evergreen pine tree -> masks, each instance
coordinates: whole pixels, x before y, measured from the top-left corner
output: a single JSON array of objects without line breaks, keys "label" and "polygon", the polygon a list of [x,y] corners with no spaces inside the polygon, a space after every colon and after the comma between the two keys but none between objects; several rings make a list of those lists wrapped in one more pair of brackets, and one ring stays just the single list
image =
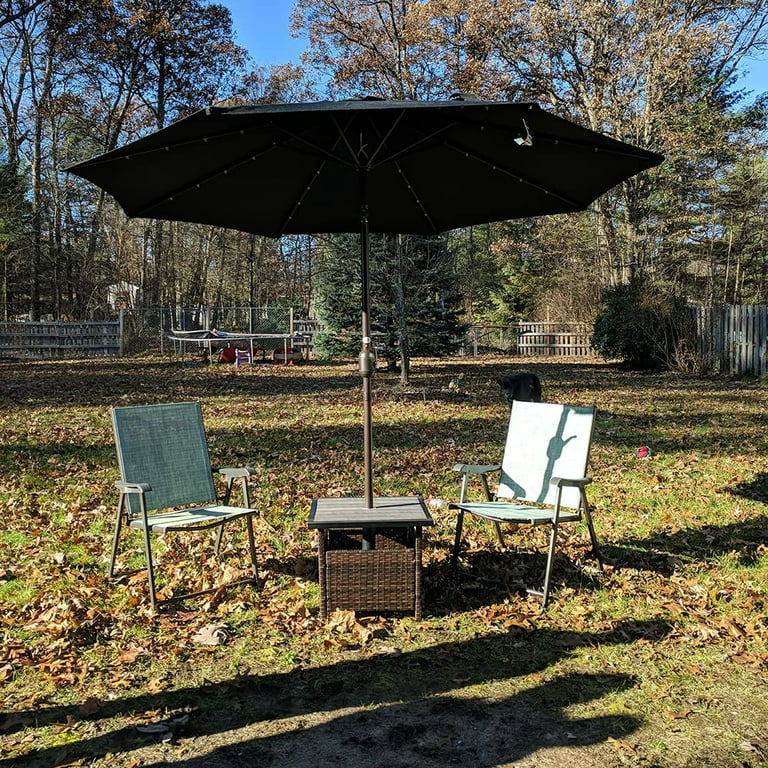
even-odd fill
[{"label": "evergreen pine tree", "polygon": [[[403,380],[407,381],[411,354],[444,356],[455,350],[465,329],[458,317],[459,298],[451,259],[444,238],[420,238],[411,236],[371,235],[370,273],[371,326],[375,345],[380,349],[391,371],[400,368]],[[315,311],[323,330],[316,336],[316,353],[322,358],[356,355],[360,345],[360,273],[359,240],[356,236],[338,235],[329,239],[321,250],[315,281]]]}]

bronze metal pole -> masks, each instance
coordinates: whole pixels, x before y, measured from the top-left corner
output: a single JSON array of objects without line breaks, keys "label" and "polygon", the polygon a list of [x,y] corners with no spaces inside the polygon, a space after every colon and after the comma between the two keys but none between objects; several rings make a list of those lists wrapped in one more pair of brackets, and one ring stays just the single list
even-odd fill
[{"label": "bronze metal pole", "polygon": [[362,378],[363,408],[363,443],[365,486],[365,500],[367,509],[373,509],[372,437],[372,425],[371,380],[374,364],[371,348],[369,306],[369,251],[370,245],[366,177],[367,169],[361,168],[360,173],[361,201],[361,289],[362,311],[362,346],[360,354],[360,370]]}]

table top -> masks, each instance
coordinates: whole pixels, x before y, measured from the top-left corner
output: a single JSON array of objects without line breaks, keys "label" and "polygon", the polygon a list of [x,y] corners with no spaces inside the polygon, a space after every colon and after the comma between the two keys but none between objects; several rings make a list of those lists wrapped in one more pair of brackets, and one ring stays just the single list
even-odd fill
[{"label": "table top", "polygon": [[313,499],[308,524],[309,528],[347,528],[351,529],[367,527],[385,526],[389,527],[433,525],[433,521],[422,498],[418,496],[404,496],[400,497],[373,497],[374,509],[366,509],[365,500],[361,497],[327,498]]}]

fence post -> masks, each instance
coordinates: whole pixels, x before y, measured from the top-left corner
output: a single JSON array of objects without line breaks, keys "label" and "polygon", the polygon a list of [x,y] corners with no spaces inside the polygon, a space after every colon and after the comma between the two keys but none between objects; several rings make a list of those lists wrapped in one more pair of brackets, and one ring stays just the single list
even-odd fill
[{"label": "fence post", "polygon": [[119,354],[122,358],[124,355],[124,318],[125,310],[121,308],[119,311],[119,316],[118,320],[119,324],[118,328],[119,338]]}]

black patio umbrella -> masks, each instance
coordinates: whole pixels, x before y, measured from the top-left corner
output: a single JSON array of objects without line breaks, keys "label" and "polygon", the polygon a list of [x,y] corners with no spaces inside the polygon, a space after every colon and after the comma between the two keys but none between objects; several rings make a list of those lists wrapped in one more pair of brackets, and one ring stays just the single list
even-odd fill
[{"label": "black patio umbrella", "polygon": [[613,139],[553,115],[530,103],[485,102],[470,97],[438,102],[393,101],[373,99],[297,104],[209,107],[133,143],[66,168],[111,193],[129,216],[187,221],[220,226],[277,238],[283,234],[361,232],[362,342],[360,365],[363,380],[365,492],[366,507],[373,508],[370,374],[372,370],[368,287],[369,233],[434,234],[469,225],[538,215],[580,211],[619,182],[660,163],[662,156]]}]

